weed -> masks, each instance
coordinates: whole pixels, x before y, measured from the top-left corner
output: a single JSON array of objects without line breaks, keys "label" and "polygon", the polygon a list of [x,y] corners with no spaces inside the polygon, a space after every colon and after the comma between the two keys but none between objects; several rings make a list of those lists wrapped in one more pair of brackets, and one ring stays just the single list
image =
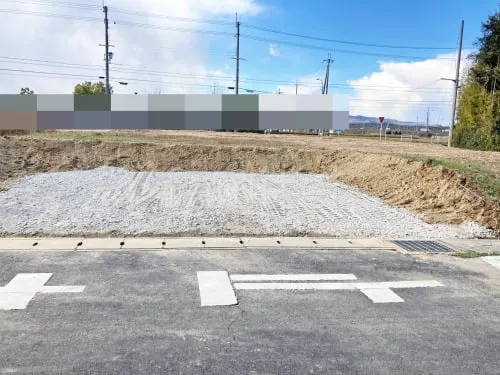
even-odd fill
[{"label": "weed", "polygon": [[453,256],[466,259],[481,257],[486,256],[500,255],[500,252],[493,252],[489,253],[483,252],[478,252],[470,250],[466,250],[468,251],[457,252],[452,254],[452,256]]}]

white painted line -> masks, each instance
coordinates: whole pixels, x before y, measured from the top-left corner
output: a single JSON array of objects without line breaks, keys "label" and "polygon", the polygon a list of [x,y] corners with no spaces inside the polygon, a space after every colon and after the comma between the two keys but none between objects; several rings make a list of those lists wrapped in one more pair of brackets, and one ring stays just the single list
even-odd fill
[{"label": "white painted line", "polygon": [[220,306],[237,304],[236,296],[230,281],[228,273],[225,271],[201,271],[197,273],[201,302],[201,306]]},{"label": "white painted line", "polygon": [[404,300],[399,296],[391,290],[386,288],[382,288],[378,289],[359,289],[364,294],[371,300],[375,303],[393,303],[404,302]]},{"label": "white painted line", "polygon": [[41,290],[40,289],[40,293],[46,294],[59,293],[78,293],[82,292],[85,288],[85,286],[79,285],[72,285],[68,286],[43,286]]},{"label": "white painted line", "polygon": [[310,281],[333,280],[337,281],[348,280],[357,280],[356,276],[352,274],[277,274],[273,275],[265,274],[230,274],[231,281]]},{"label": "white painted line", "polygon": [[481,258],[483,259],[483,260],[493,266],[500,269],[500,256],[486,256]]},{"label": "white painted line", "polygon": [[390,282],[346,283],[234,283],[233,285],[236,290],[292,290],[296,289],[305,290],[344,290],[367,289],[379,289],[402,288],[436,287],[443,285],[435,281],[397,281],[395,282]]},{"label": "white painted line", "polygon": [[4,292],[38,292],[43,286],[51,277],[53,273],[20,273],[15,276],[3,289]]},{"label": "white painted line", "polygon": [[395,289],[404,288],[402,289],[411,288],[438,287],[443,286],[442,284],[434,280],[423,280],[419,281],[401,281],[379,282],[356,283],[356,287],[359,289],[373,289],[386,288]]},{"label": "white painted line", "polygon": [[351,289],[352,290],[357,289],[355,283],[234,283],[233,285],[236,290],[347,290]]}]

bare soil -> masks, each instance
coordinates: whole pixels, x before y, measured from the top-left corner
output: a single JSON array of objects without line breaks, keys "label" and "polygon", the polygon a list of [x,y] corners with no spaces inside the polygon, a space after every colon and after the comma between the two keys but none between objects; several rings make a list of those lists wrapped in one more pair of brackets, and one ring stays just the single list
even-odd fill
[{"label": "bare soil", "polygon": [[426,220],[431,223],[459,224],[468,221],[475,221],[495,230],[500,234],[500,205],[497,201],[487,198],[465,177],[451,170],[425,162],[408,160],[408,156],[417,156],[472,161],[487,167],[500,179],[500,153],[452,149],[437,145],[345,137],[321,137],[294,135],[270,135],[239,133],[182,131],[101,131],[105,138],[95,141],[64,139],[71,132],[59,133],[37,133],[30,136],[20,136],[0,137],[0,183],[29,174],[53,171],[86,170],[105,165],[116,166],[137,171],[172,171],[179,170],[212,171],[281,172],[324,173],[332,179],[358,187],[365,192],[383,199],[393,205],[423,214]]}]

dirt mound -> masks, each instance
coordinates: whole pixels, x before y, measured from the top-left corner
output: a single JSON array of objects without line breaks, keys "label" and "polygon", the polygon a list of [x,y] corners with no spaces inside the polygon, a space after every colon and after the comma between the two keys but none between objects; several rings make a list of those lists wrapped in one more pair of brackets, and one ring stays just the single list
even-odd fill
[{"label": "dirt mound", "polygon": [[0,183],[29,174],[42,172],[92,169],[104,165],[121,167],[137,171],[169,171],[182,170],[205,171],[286,172],[323,173],[338,181],[359,187],[363,191],[379,197],[396,206],[403,207],[415,212],[422,213],[429,222],[456,224],[472,220],[500,232],[500,206],[497,202],[484,198],[474,189],[466,178],[444,168],[421,162],[412,162],[399,156],[335,150],[269,147],[236,145],[211,145],[109,142],[98,142],[66,140],[30,140],[14,138],[0,138]]}]

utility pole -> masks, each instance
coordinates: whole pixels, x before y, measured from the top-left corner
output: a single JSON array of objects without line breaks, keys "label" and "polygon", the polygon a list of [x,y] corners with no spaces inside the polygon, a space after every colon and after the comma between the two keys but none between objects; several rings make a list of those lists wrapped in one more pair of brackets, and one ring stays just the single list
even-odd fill
[{"label": "utility pole", "polygon": [[240,21],[239,23],[237,16],[237,12],[236,14],[236,24],[237,32],[236,36],[237,40],[236,49],[236,79],[235,94],[238,95],[239,93],[239,63],[240,59],[239,52],[240,30]]},{"label": "utility pole", "polygon": [[299,85],[297,81],[296,86],[296,95],[298,95],[298,87]]},{"label": "utility pole", "polygon": [[330,64],[330,63],[335,61],[332,58],[331,60],[331,55],[329,52],[328,57],[325,61],[324,59],[323,62],[327,62],[327,68],[323,85],[322,94],[328,95],[329,78]]},{"label": "utility pole", "polygon": [[104,16],[105,16],[104,20],[105,28],[105,71],[106,69],[105,78],[105,94],[108,95],[110,94],[109,75],[109,34],[108,29],[109,31],[108,24],[108,8],[107,6],[103,6]]},{"label": "utility pole", "polygon": [[427,108],[427,112],[426,125],[426,135],[428,134],[429,128],[429,108]]},{"label": "utility pole", "polygon": [[461,61],[462,45],[464,25],[464,20],[462,20],[461,25],[459,41],[459,45],[457,55],[456,75],[454,81],[455,86],[454,87],[453,100],[452,115],[450,125],[448,140],[448,147],[451,147],[452,142],[453,128],[455,123],[456,109],[457,101],[457,97],[459,85],[460,63]]}]

